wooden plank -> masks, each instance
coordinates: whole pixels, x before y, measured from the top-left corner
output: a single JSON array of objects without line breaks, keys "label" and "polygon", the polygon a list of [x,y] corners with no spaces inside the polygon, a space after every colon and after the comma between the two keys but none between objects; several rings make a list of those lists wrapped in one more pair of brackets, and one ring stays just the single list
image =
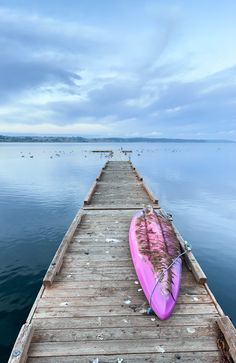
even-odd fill
[{"label": "wooden plank", "polygon": [[[75,260],[71,260],[68,262],[64,260],[64,261],[61,273],[58,277],[59,279],[61,274],[69,273],[72,272],[72,274],[78,275],[97,274],[95,273],[101,274],[105,273],[106,274],[123,274],[125,280],[126,275],[130,276],[131,275],[136,276],[136,273],[134,268],[131,263],[125,266],[114,266],[110,264],[109,267],[105,264],[95,266],[85,265],[82,268],[80,265],[80,260],[79,259]],[[183,275],[186,280],[188,278],[193,280],[194,278],[191,273],[192,272],[186,271],[182,271]]]},{"label": "wooden plank", "polygon": [[228,345],[230,354],[235,363],[236,361],[236,332],[235,328],[232,323],[228,316],[224,316],[217,319],[217,323],[220,329],[223,334],[226,341]]},{"label": "wooden plank", "polygon": [[75,231],[82,218],[83,214],[83,210],[80,210],[78,214],[77,214],[72,222],[61,243],[49,267],[43,280],[44,287],[45,286],[51,286],[52,283],[55,276],[59,271],[61,267],[63,260],[64,255],[72,238]]},{"label": "wooden plank", "polygon": [[[100,363],[118,363],[122,358],[124,363],[142,363],[147,362],[154,363],[175,363],[179,362],[184,363],[222,363],[222,361],[220,353],[216,351],[212,351],[210,352],[190,352],[168,353],[158,353],[144,354],[123,354],[121,359],[121,355],[96,355]],[[61,356],[55,356],[53,357],[31,357],[26,363],[65,363],[65,357]],[[93,362],[95,358],[94,355],[90,355],[86,356],[66,356],[66,363],[84,363]]]},{"label": "wooden plank", "polygon": [[[128,292],[133,287],[139,289],[140,285],[137,279],[130,280],[130,279],[115,280],[108,277],[102,276],[96,280],[96,279],[91,276],[90,279],[85,279],[81,278],[80,280],[72,280],[73,275],[69,273],[66,278],[59,281],[55,281],[53,285],[56,288],[84,288],[92,286],[97,288],[101,286],[104,288],[113,288],[111,287],[127,289]],[[203,285],[196,286],[194,280],[192,280],[192,275],[189,280],[187,277],[186,279],[182,278],[181,289],[183,289],[186,287],[191,287],[193,288],[198,287],[198,291],[204,291],[205,289]]]},{"label": "wooden plank", "polygon": [[[143,294],[126,294],[126,296],[118,294],[114,295],[114,293],[109,295],[109,291],[105,296],[97,296],[95,290],[93,296],[83,296],[73,297],[67,296],[67,298],[59,297],[54,296],[50,298],[45,297],[41,298],[38,304],[39,307],[48,306],[46,307],[63,306],[94,306],[92,305],[100,306],[102,305],[107,306],[108,302],[112,305],[117,305],[128,304],[126,305],[135,304],[141,304],[145,302],[145,298]],[[178,298],[178,304],[202,304],[211,303],[211,298],[207,295],[180,295]]]},{"label": "wooden plank", "polygon": [[83,344],[77,342],[33,343],[30,348],[29,355],[30,357],[47,356],[56,356],[79,355],[90,355],[95,354],[97,355],[106,353],[111,355],[112,354],[141,353],[149,354],[147,353],[166,352],[191,352],[212,351],[216,351],[217,347],[215,338],[209,337],[205,338],[187,339],[178,338],[176,339],[147,339],[149,340],[142,339],[133,341],[129,340],[115,341],[116,340],[104,341],[84,341]]},{"label": "wooden plank", "polygon": [[[35,313],[35,317],[40,318],[65,317],[70,318],[74,318],[82,316],[98,316],[96,315],[104,316],[108,315],[113,316],[124,316],[122,315],[138,316],[143,314],[146,315],[146,310],[149,305],[147,302],[143,306],[143,304],[135,306],[134,305],[110,306],[111,305],[97,307],[93,306],[80,307],[68,306],[41,307],[37,307]],[[214,304],[179,304],[177,303],[174,310],[173,315],[177,315],[208,314],[218,314]]]},{"label": "wooden plank", "polygon": [[25,363],[27,359],[29,346],[30,346],[34,330],[32,324],[25,323],[22,327],[12,350],[8,363]]},{"label": "wooden plank", "polygon": [[[44,292],[44,297],[65,297],[92,296],[96,295],[101,296],[108,296],[108,294],[114,296],[118,295],[123,296],[133,296],[138,294],[136,293],[142,294],[142,290],[140,290],[140,286],[126,288],[122,286],[117,287],[115,283],[112,287],[110,282],[106,288],[103,283],[101,284],[92,284],[85,286],[85,284],[80,284],[76,286],[72,287],[72,285],[68,284],[54,283],[52,288],[47,288]],[[195,285],[196,286],[182,286],[180,290],[180,295],[207,295],[206,291],[200,284],[199,286]]]},{"label": "wooden plank", "polygon": [[[96,255],[88,254],[90,255],[85,254],[81,255],[81,253],[77,253],[76,251],[67,251],[67,255],[68,257],[73,256],[79,256],[81,261],[91,262],[92,261],[104,261],[104,255]],[[106,261],[121,261],[126,260],[128,256],[124,257],[125,256],[112,256],[111,254],[107,254],[106,257]],[[130,259],[131,261],[131,258]]]},{"label": "wooden plank", "polygon": [[[55,281],[65,281],[78,282],[78,284],[85,281],[89,284],[91,282],[106,281],[110,281],[111,284],[116,284],[119,280],[119,282],[128,281],[128,285],[133,284],[136,280],[137,282],[137,277],[135,272],[128,274],[124,275],[124,273],[112,273],[111,271],[107,272],[100,272],[102,273],[96,272],[88,273],[84,272],[80,274],[78,273],[77,273],[76,269],[69,269],[63,268],[60,275],[55,278]],[[184,274],[182,277],[182,282],[183,286],[189,285],[193,285],[194,283],[194,279],[192,275],[190,274]],[[69,279],[68,275],[70,275]],[[126,282],[125,285],[126,287]]]},{"label": "wooden plank", "polygon": [[[139,210],[145,207],[145,203],[137,205],[132,204],[119,206],[109,205],[110,206],[105,205],[107,206],[102,205],[86,206],[83,208],[85,211],[90,210],[102,210],[100,211],[107,210]],[[159,209],[159,206],[155,204],[152,204],[153,208],[158,209]]]},{"label": "wooden plank", "polygon": [[175,339],[179,337],[189,339],[208,337],[215,337],[217,332],[216,324],[212,324],[207,326],[194,326],[162,327],[156,327],[154,330],[151,326],[138,329],[136,327],[128,328],[122,328],[114,327],[116,328],[90,329],[71,329],[35,330],[32,342],[75,342],[79,341],[114,340],[118,341],[121,340],[152,339]]},{"label": "wooden plank", "polygon": [[125,258],[121,260],[115,260],[113,259],[108,261],[107,259],[105,262],[103,258],[103,260],[97,259],[99,260],[94,259],[90,261],[82,259],[78,255],[68,254],[68,252],[65,256],[64,260],[65,264],[68,263],[78,262],[81,268],[93,267],[97,267],[98,266],[102,268],[103,266],[108,268],[123,267],[130,267],[131,265],[131,258],[129,257]]},{"label": "wooden plank", "polygon": [[135,316],[129,316],[125,315],[121,316],[108,316],[110,315],[102,316],[98,315],[94,317],[83,316],[76,318],[64,318],[56,317],[44,319],[34,317],[34,325],[36,329],[93,329],[98,328],[102,329],[107,328],[133,328],[135,327],[140,330],[145,327],[149,327],[151,329],[155,329],[158,327],[168,327],[185,326],[186,328],[190,326],[207,326],[213,324],[217,318],[217,314],[201,314],[183,315],[173,315],[170,320],[160,321],[157,317],[145,315]]}]

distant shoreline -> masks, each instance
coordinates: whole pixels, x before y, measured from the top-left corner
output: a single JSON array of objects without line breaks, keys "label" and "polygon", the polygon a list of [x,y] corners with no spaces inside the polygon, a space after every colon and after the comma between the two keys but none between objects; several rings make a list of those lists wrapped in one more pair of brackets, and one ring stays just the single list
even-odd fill
[{"label": "distant shoreline", "polygon": [[215,140],[207,139],[189,139],[167,138],[145,138],[140,137],[132,138],[117,138],[119,137],[111,138],[87,138],[76,136],[75,137],[71,136],[14,136],[0,135],[0,143],[34,143],[104,143],[135,143],[139,142],[162,143],[235,143],[236,141],[232,140],[228,140],[214,139]]}]

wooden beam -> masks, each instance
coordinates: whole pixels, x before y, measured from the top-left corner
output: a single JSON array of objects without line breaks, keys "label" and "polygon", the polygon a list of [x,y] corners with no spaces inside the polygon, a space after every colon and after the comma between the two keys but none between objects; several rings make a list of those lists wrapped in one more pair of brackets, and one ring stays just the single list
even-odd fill
[{"label": "wooden beam", "polygon": [[84,205],[86,205],[90,204],[91,200],[96,188],[97,184],[96,180],[92,185],[87,195],[84,200]]},{"label": "wooden beam", "polygon": [[221,307],[217,301],[215,297],[209,287],[207,283],[205,283],[205,287],[208,293],[216,307],[216,308],[218,311],[220,315],[221,316],[225,316],[225,315]]},{"label": "wooden beam", "polygon": [[27,318],[27,323],[31,323],[31,321],[32,319],[37,306],[40,299],[41,298],[45,288],[44,285],[42,285],[38,293],[33,305]]},{"label": "wooden beam", "polygon": [[[187,264],[190,268],[195,278],[198,283],[202,284],[206,283],[207,279],[207,278],[201,267],[193,254],[191,250],[184,255],[184,259],[185,258]],[[176,228],[172,222],[173,229],[174,227],[175,232],[180,244],[183,251],[186,250],[186,243],[182,237],[179,232]]]},{"label": "wooden beam", "polygon": [[143,176],[142,178],[140,174],[135,167],[133,167],[133,169],[139,181],[143,181]]},{"label": "wooden beam", "polygon": [[104,172],[104,168],[102,168],[100,172],[96,178],[96,181],[100,181],[101,177]]},{"label": "wooden beam", "polygon": [[114,151],[110,150],[92,150],[93,153],[111,153]]},{"label": "wooden beam", "polygon": [[25,363],[27,359],[28,355],[29,346],[30,346],[34,330],[33,325],[27,323],[22,326],[22,327],[15,343],[9,359],[7,363]]},{"label": "wooden beam", "polygon": [[[184,257],[187,264],[187,265],[192,272],[195,278],[198,283],[202,284],[206,283],[207,279],[207,278],[201,267],[193,254],[191,250],[184,255]],[[175,232],[177,238],[180,244],[182,250],[185,251],[186,249],[186,242],[181,235],[172,221],[172,217],[168,219],[170,221]],[[165,217],[167,217],[167,215],[162,208],[161,210],[161,214]]]},{"label": "wooden beam", "polygon": [[[126,210],[139,210],[146,206],[143,204],[138,206],[132,205],[120,207],[116,207],[113,205],[104,207],[102,206],[92,207],[94,206],[85,206],[84,205],[83,210],[119,210],[117,211]],[[152,205],[154,209],[158,209],[159,211],[160,207],[157,205]]]},{"label": "wooden beam", "polygon": [[143,178],[142,178],[137,170],[134,166],[130,160],[130,164],[135,173],[140,181],[142,181],[142,186],[143,188],[146,192],[153,203],[158,204],[158,198],[157,200],[154,194],[148,186],[143,182]]},{"label": "wooden beam", "polygon": [[232,323],[228,316],[224,316],[217,319],[217,323],[220,329],[223,334],[226,341],[229,347],[229,351],[232,358],[235,363],[236,361],[236,332],[235,328]]},{"label": "wooden beam", "polygon": [[72,222],[61,243],[49,267],[43,280],[43,283],[45,287],[51,286],[52,283],[55,276],[60,270],[63,260],[64,255],[68,247],[68,246],[72,239],[75,231],[82,218],[83,214],[83,210],[80,210],[80,211],[76,216]]},{"label": "wooden beam", "polygon": [[153,203],[158,204],[158,198],[157,200],[154,194],[148,186],[143,182],[142,181],[142,186],[143,188],[146,192]]},{"label": "wooden beam", "polygon": [[102,169],[105,170],[107,167],[109,163],[109,161],[107,161],[103,167]]}]

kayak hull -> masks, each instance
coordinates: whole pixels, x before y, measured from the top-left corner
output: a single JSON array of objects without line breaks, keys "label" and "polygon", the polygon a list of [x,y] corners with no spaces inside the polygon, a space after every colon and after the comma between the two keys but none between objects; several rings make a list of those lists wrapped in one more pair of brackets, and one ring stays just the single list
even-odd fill
[{"label": "kayak hull", "polygon": [[152,309],[161,320],[168,319],[174,309],[179,292],[181,279],[182,267],[182,260],[180,256],[180,249],[178,241],[169,220],[163,216],[159,216],[152,210],[151,212],[139,211],[132,218],[129,231],[129,242],[131,254],[136,273],[144,293]]}]

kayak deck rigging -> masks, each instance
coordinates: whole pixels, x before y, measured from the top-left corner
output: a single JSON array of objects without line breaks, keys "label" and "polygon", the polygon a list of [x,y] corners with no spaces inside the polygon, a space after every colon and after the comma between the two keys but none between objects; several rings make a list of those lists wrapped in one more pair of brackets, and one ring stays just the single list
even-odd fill
[{"label": "kayak deck rigging", "polygon": [[[128,239],[128,234],[131,218],[137,209],[141,209],[146,205],[151,205],[156,211],[161,210],[157,200],[148,187],[144,184],[141,177],[130,161],[108,161],[97,177],[84,201],[84,205],[73,221],[61,243],[49,267],[40,290],[26,322],[21,329],[9,360],[10,363],[59,363],[118,362],[129,363],[158,362],[168,363],[173,362],[206,362],[211,363],[221,362],[223,354],[236,362],[235,330],[229,319],[223,312],[206,283],[206,277],[191,251],[184,255],[181,287],[179,297],[172,316],[167,321],[161,321],[155,316],[148,316],[145,311],[149,305],[138,282],[130,255]],[[179,232],[175,229],[180,245],[183,251],[185,243]]]}]

